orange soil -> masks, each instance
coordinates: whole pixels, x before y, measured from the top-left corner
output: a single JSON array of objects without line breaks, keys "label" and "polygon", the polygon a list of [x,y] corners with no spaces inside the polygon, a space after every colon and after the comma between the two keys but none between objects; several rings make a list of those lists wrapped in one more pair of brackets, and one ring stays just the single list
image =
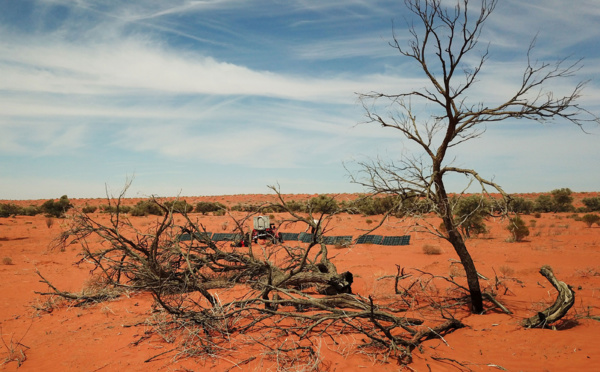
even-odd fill
[{"label": "orange soil", "polygon": [[[478,269],[489,281],[481,280],[482,287],[493,286],[496,272],[506,286],[499,298],[514,314],[490,312],[485,315],[471,315],[463,309],[453,314],[468,326],[437,339],[424,342],[422,352],[413,351],[414,361],[407,370],[424,371],[457,371],[458,361],[464,370],[485,371],[584,371],[597,370],[600,357],[600,322],[581,317],[588,314],[600,316],[600,226],[589,228],[563,214],[543,214],[541,218],[525,216],[525,221],[536,220],[527,242],[509,244],[505,221],[488,221],[489,235],[466,241]],[[148,362],[143,362],[174,347],[159,338],[142,338],[148,329],[142,324],[151,314],[152,298],[144,293],[83,308],[62,306],[47,314],[33,308],[48,299],[33,292],[48,292],[48,287],[39,281],[36,269],[59,288],[66,291],[80,291],[89,277],[89,265],[75,266],[79,251],[75,245],[63,252],[48,250],[48,244],[65,228],[66,220],[57,220],[48,228],[44,216],[20,217],[0,219],[0,259],[11,258],[12,264],[0,264],[0,330],[4,343],[0,344],[0,370],[17,370],[19,363],[10,360],[9,349],[22,350],[27,357],[18,371],[122,371],[233,370],[262,370],[274,367],[259,359],[238,367],[230,360],[221,359],[173,361],[173,353],[167,353]],[[330,249],[339,271],[351,271],[355,274],[354,292],[383,302],[394,300],[393,281],[377,279],[396,272],[396,264],[406,268],[418,268],[435,274],[446,275],[455,270],[456,255],[448,244],[428,234],[411,232],[408,223],[392,218],[375,233],[382,235],[411,235],[410,246],[357,245],[347,249]],[[518,323],[553,303],[557,292],[537,271],[544,263],[552,266],[557,277],[575,288],[577,302],[556,329],[523,329]],[[401,370],[396,363],[378,364],[351,348],[344,350],[323,338],[321,352],[325,367],[332,371]],[[378,221],[382,216],[343,215],[335,217],[330,235],[359,235],[368,225],[367,220]],[[240,202],[254,202],[272,197],[261,195],[239,195],[226,197],[186,198],[191,204],[203,199],[231,205]],[[221,232],[228,217],[198,216],[211,232]],[[137,226],[148,226],[158,217],[131,217]],[[442,251],[442,255],[425,255],[423,245],[438,246]],[[99,199],[86,202],[97,205],[105,202]],[[84,205],[87,200],[75,200],[75,204]],[[293,195],[301,200],[309,195]],[[95,214],[104,221],[107,215]],[[128,199],[127,204],[135,204],[136,200]],[[39,202],[21,201],[25,205]],[[438,224],[432,216],[429,221]]]}]

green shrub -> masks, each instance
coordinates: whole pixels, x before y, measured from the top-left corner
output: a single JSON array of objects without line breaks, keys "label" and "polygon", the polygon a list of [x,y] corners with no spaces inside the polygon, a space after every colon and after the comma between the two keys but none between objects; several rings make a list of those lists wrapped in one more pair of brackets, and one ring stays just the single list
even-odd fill
[{"label": "green shrub", "polygon": [[[251,204],[243,203],[239,203],[234,205],[230,208],[231,211],[248,212],[258,212],[259,210],[259,206]],[[200,212],[197,207],[196,212]]]},{"label": "green shrub", "polygon": [[543,195],[539,195],[536,199],[534,203],[534,210],[537,212],[553,212],[555,208],[552,198],[550,195],[542,194]]},{"label": "green shrub", "polygon": [[532,200],[521,197],[513,197],[509,203],[509,211],[513,213],[526,214],[531,214],[535,208],[535,204]]},{"label": "green shrub", "polygon": [[31,206],[24,207],[22,210],[22,214],[26,216],[34,216],[38,214],[42,213],[42,211],[40,207],[33,205],[29,205]]},{"label": "green shrub", "polygon": [[305,202],[298,201],[294,200],[290,200],[292,201],[286,202],[286,206],[290,211],[295,212],[306,212],[307,207]]},{"label": "green shrub", "polygon": [[22,208],[15,204],[9,203],[2,203],[4,204],[0,204],[0,217],[4,217],[4,218],[12,216],[14,216],[22,214]]},{"label": "green shrub", "polygon": [[[350,208],[363,215],[371,216],[374,215],[382,215],[393,211],[397,206],[397,197],[393,196],[364,196],[347,205]],[[346,206],[346,205],[345,202],[343,206]]]},{"label": "green shrub", "polygon": [[560,189],[556,189],[551,191],[553,203],[555,208],[554,212],[570,212],[576,210],[572,204],[574,199],[572,195],[572,191],[568,188],[562,188]]},{"label": "green shrub", "polygon": [[585,211],[593,212],[596,211],[600,211],[600,197],[591,197],[589,198],[583,198],[582,201],[585,206]]},{"label": "green shrub", "polygon": [[307,209],[314,213],[331,214],[337,212],[339,209],[337,202],[334,198],[327,195],[320,195],[310,199],[307,205]]},{"label": "green shrub", "polygon": [[580,219],[589,227],[591,227],[594,223],[599,224],[600,224],[600,216],[596,214],[586,214]]},{"label": "green shrub", "polygon": [[47,216],[51,217],[62,218],[69,209],[73,208],[73,206],[68,199],[67,195],[63,195],[57,202],[51,199],[42,204],[41,209],[45,214]]},{"label": "green shrub", "polygon": [[511,233],[512,237],[514,241],[518,242],[522,241],[525,237],[529,236],[530,232],[524,221],[518,216],[509,219],[509,224],[507,228]]},{"label": "green shrub", "polygon": [[118,212],[120,214],[126,214],[131,212],[133,208],[131,206],[121,205],[120,204],[117,208],[117,205],[110,205],[104,204],[99,206],[99,208],[102,213],[106,213],[115,214]]},{"label": "green shrub", "polygon": [[151,200],[141,200],[136,205],[132,207],[129,213],[133,216],[143,216],[154,215],[163,216],[164,212],[157,203]]},{"label": "green shrub", "polygon": [[490,201],[478,195],[473,195],[468,197],[461,197],[455,202],[453,211],[455,216],[455,221],[465,237],[469,238],[487,232],[485,224],[485,218],[490,212]]},{"label": "green shrub", "polygon": [[98,208],[97,206],[89,205],[86,204],[82,209],[82,212],[87,214],[88,213],[95,213]]},{"label": "green shrub", "polygon": [[213,216],[224,216],[226,214],[226,210],[225,209],[222,209],[212,212]]},{"label": "green shrub", "polygon": [[189,213],[193,212],[194,208],[194,206],[190,204],[189,204],[184,200],[177,200],[173,201],[168,201],[164,203],[166,207],[172,210],[173,212],[178,213]]},{"label": "green shrub", "polygon": [[[196,205],[195,211],[204,215],[207,213],[211,212],[215,212],[221,210],[226,210],[226,206],[220,203],[216,202],[198,202]],[[245,210],[240,210],[243,211],[247,211]]]}]

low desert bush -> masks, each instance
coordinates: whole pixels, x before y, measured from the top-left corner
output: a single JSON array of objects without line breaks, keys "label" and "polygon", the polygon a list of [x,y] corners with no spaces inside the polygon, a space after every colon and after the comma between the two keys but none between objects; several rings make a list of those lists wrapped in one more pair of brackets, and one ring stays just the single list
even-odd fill
[{"label": "low desert bush", "polygon": [[582,201],[585,206],[585,210],[589,212],[600,211],[600,197],[593,197],[589,198],[583,198]]},{"label": "low desert bush", "polygon": [[87,204],[82,208],[82,212],[85,213],[95,213],[98,208],[97,206],[91,205],[87,205]]},{"label": "low desert bush", "polygon": [[[226,206],[220,203],[216,202],[198,202],[195,208],[195,212],[204,214],[205,215],[210,212],[217,212],[221,210],[226,210]],[[241,207],[240,210],[242,209]]]},{"label": "low desert bush", "polygon": [[2,262],[3,265],[13,265],[13,261],[11,257],[3,257]]},{"label": "low desert bush", "polygon": [[115,214],[118,212],[120,214],[126,214],[131,213],[133,208],[131,206],[119,205],[118,206],[113,204],[111,205],[104,204],[99,206],[99,208],[102,213],[106,213]]},{"label": "low desert bush", "polygon": [[26,216],[34,216],[38,214],[42,213],[42,211],[40,207],[35,205],[32,205],[22,208],[22,214]]},{"label": "low desert bush", "polygon": [[172,210],[173,212],[178,213],[190,213],[194,210],[194,206],[190,204],[189,204],[184,200],[176,200],[174,201],[168,201],[164,203],[166,207]]},{"label": "low desert bush", "polygon": [[511,234],[513,241],[518,242],[522,241],[525,237],[529,236],[530,232],[524,221],[522,220],[520,216],[516,216],[509,219],[509,224],[507,227]]},{"label": "low desert bush", "polygon": [[461,221],[458,227],[466,238],[470,238],[488,232],[485,223],[485,218],[491,213],[492,205],[491,201],[479,195],[473,195],[466,197],[462,197],[455,201],[454,209],[455,221]]},{"label": "low desert bush", "polygon": [[46,215],[50,217],[63,218],[66,212],[73,207],[68,198],[67,195],[63,195],[57,202],[51,199],[46,201],[42,204],[41,209]]},{"label": "low desert bush", "polygon": [[397,197],[393,196],[385,196],[379,197],[367,196],[363,196],[354,201],[350,203],[344,204],[343,206],[355,211],[355,213],[358,213],[369,216],[376,215],[382,215],[397,209],[398,202]]},{"label": "low desert bush", "polygon": [[312,212],[315,213],[332,214],[339,210],[338,202],[332,197],[327,195],[320,195],[316,197],[311,198],[307,204],[307,209]]},{"label": "low desert bush", "polygon": [[441,251],[440,247],[427,244],[425,244],[422,248],[424,254],[429,255],[441,255],[442,253],[442,249]]},{"label": "low desert bush", "polygon": [[141,200],[131,209],[130,214],[133,216],[142,216],[155,215],[162,216],[164,213],[162,208],[155,202],[151,200]]},{"label": "low desert bush", "polygon": [[34,216],[42,212],[40,207],[32,205],[26,207],[22,207],[12,203],[2,203],[0,206],[0,217],[4,218],[9,217],[20,215],[29,216]]},{"label": "low desert bush", "polygon": [[0,217],[7,217],[14,216],[20,214],[21,210],[22,209],[18,206],[14,204],[10,203],[2,203],[4,204],[0,204]]},{"label": "low desert bush", "polygon": [[212,212],[212,215],[215,216],[225,216],[226,212],[226,210],[225,209],[222,209]]},{"label": "low desert bush", "polygon": [[585,214],[581,219],[590,229],[593,224],[597,224],[600,225],[600,216],[596,214]]},{"label": "low desert bush", "polygon": [[533,201],[529,199],[526,199],[522,197],[513,197],[509,205],[509,211],[514,213],[529,214],[533,211],[535,206]]}]

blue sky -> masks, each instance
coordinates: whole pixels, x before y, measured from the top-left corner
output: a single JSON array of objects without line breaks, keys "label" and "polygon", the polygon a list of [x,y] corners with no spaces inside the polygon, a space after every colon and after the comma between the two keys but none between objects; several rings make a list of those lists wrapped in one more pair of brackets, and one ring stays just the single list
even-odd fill
[{"label": "blue sky", "polygon": [[[397,93],[408,87],[426,85],[416,66],[387,45],[392,35],[392,20],[400,42],[406,39],[407,12],[402,1],[338,0],[163,0],[0,0],[0,199],[31,199],[59,197],[103,197],[106,189],[117,194],[127,177],[135,177],[128,196],[220,195],[270,192],[265,185],[279,184],[283,193],[327,193],[363,191],[350,182],[344,164],[353,169],[354,161],[378,156],[395,160],[409,149],[395,131],[365,124],[362,108],[355,93],[374,91]],[[560,94],[580,80],[590,80],[579,103],[600,115],[600,2],[593,0],[501,0],[480,37],[483,47],[489,43],[490,57],[470,98],[492,102],[508,98],[518,86],[526,61],[527,46],[537,33],[534,58],[552,62],[561,57],[584,58],[583,67],[574,78],[561,81],[553,87]],[[451,154],[456,165],[475,169],[512,192],[541,192],[563,187],[579,191],[600,191],[600,130],[593,126],[585,127],[590,135],[563,121],[542,124],[520,121],[490,124],[482,138],[466,143]],[[452,180],[451,186],[460,191],[460,184]]]}]

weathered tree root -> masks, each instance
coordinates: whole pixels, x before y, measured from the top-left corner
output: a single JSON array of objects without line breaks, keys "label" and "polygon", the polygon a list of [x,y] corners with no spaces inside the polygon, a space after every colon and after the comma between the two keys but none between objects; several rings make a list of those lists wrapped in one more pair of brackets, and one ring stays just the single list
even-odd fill
[{"label": "weathered tree root", "polygon": [[548,325],[560,319],[565,315],[575,302],[575,293],[571,286],[561,281],[556,278],[551,267],[545,264],[540,270],[540,274],[544,276],[558,291],[558,295],[555,303],[543,311],[529,318],[523,320],[521,324],[527,328],[535,328],[539,327],[543,328]]}]

